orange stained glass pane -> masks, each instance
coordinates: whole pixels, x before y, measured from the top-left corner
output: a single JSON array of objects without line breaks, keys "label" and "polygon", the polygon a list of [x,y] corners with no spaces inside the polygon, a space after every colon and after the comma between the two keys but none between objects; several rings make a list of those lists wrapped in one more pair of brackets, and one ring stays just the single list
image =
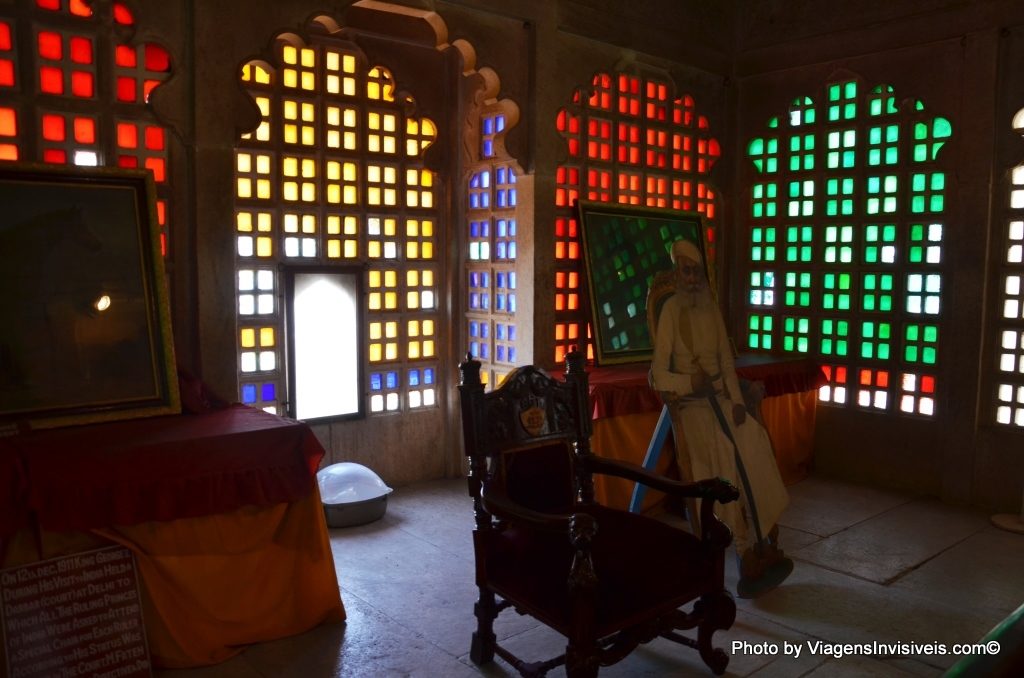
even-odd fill
[{"label": "orange stained glass pane", "polygon": [[113,14],[115,22],[124,25],[132,25],[134,21],[131,11],[122,3],[118,2],[115,2],[113,8]]},{"label": "orange stained glass pane", "polygon": [[8,51],[12,49],[11,31],[10,26],[7,22],[0,21],[0,51]]},{"label": "orange stained glass pane", "polygon": [[0,87],[13,87],[15,83],[14,70],[12,61],[5,59],[0,59]]},{"label": "orange stained glass pane", "polygon": [[155,89],[160,83],[160,81],[154,80],[145,80],[143,86],[143,91],[144,101],[149,102],[149,97],[153,89]]},{"label": "orange stained glass pane", "polygon": [[154,180],[159,183],[163,182],[167,179],[165,175],[166,169],[166,162],[161,158],[147,158],[145,162],[145,167],[153,172]]},{"label": "orange stained glass pane", "polygon": [[0,144],[0,160],[18,160],[18,152],[17,147],[12,144]]},{"label": "orange stained glass pane", "polygon": [[60,34],[48,31],[40,31],[38,35],[38,53],[41,58],[52,60],[61,60],[63,56],[63,42]]},{"label": "orange stained glass pane", "polygon": [[144,61],[146,70],[153,72],[168,72],[170,69],[170,60],[168,52],[161,46],[151,43],[146,43],[144,47]]},{"label": "orange stained glass pane", "polygon": [[870,386],[872,383],[872,376],[871,371],[863,368],[860,372],[860,384],[863,386]]},{"label": "orange stained glass pane", "polygon": [[50,114],[44,114],[42,117],[42,135],[45,140],[59,142],[65,141],[66,137],[66,131],[65,120],[62,115]]},{"label": "orange stained glass pane", "polygon": [[76,117],[74,120],[74,137],[77,142],[85,144],[92,144],[96,143],[96,127],[94,119],[86,117]]},{"label": "orange stained glass pane", "polygon": [[74,96],[85,98],[91,98],[94,94],[94,80],[92,74],[84,71],[74,71],[71,75],[71,89]]},{"label": "orange stained glass pane", "polygon": [[83,17],[88,17],[92,16],[93,12],[90,6],[85,3],[84,0],[70,0],[69,5],[69,10],[72,15]]},{"label": "orange stained glass pane", "polygon": [[122,148],[137,148],[138,144],[138,131],[136,125],[132,123],[117,123],[117,145]]},{"label": "orange stained glass pane", "polygon": [[127,45],[118,45],[115,50],[115,62],[117,66],[127,68],[135,68],[137,64],[137,53],[134,47]]},{"label": "orange stained glass pane", "polygon": [[70,39],[70,57],[72,62],[83,64],[91,64],[93,61],[93,52],[92,41],[86,37],[75,36]]},{"label": "orange stained glass pane", "polygon": [[0,107],[0,136],[13,137],[17,136],[17,118],[15,110],[11,108]]},{"label": "orange stained glass pane", "polygon": [[889,385],[889,371],[880,370],[877,374],[876,383],[878,387],[883,388],[887,388]]},{"label": "orange stained glass pane", "polygon": [[165,146],[165,132],[163,128],[156,126],[147,126],[145,132],[145,147],[150,150],[163,150]]}]

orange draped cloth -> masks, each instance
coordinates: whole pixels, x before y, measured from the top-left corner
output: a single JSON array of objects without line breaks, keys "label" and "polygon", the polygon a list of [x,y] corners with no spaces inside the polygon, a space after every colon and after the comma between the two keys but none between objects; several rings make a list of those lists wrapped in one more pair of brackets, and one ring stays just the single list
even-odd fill
[{"label": "orange draped cloth", "polygon": [[0,488],[13,490],[1,500],[13,510],[0,521],[0,565],[5,568],[116,543],[133,551],[139,577],[147,639],[153,666],[168,668],[196,667],[220,662],[239,652],[244,645],[301,633],[321,623],[346,619],[314,473],[324,452],[307,425],[236,405],[206,413],[35,432],[0,441]]},{"label": "orange draped cloth", "polygon": [[[826,382],[819,366],[806,359],[781,359],[768,356],[742,356],[736,360],[737,375],[742,379],[762,382],[765,388],[765,396],[761,403],[761,418],[771,440],[783,480],[789,486],[807,476],[813,462],[813,440],[817,389]],[[662,407],[661,399],[648,385],[648,362],[614,366],[595,367],[589,374],[593,427],[592,450],[602,456],[642,464]],[[595,476],[595,497],[601,503],[625,510],[630,504],[634,483],[619,478]],[[674,472],[674,450],[671,434],[658,458],[655,471],[659,473]],[[641,510],[646,511],[655,507],[664,496],[655,491],[647,491]]]}]

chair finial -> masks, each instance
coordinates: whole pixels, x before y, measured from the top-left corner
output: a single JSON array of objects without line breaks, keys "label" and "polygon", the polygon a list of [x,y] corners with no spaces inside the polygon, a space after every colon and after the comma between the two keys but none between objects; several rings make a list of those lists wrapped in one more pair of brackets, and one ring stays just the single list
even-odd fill
[{"label": "chair finial", "polygon": [[459,368],[461,376],[460,380],[460,384],[465,385],[481,385],[480,377],[481,363],[473,357],[471,352],[467,352],[464,361],[459,364]]}]

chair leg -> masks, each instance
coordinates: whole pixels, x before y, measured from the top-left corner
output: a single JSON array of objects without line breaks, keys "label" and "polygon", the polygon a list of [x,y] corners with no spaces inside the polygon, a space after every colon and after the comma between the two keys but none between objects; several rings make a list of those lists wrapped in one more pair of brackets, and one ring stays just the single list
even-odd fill
[{"label": "chair leg", "polygon": [[584,645],[570,642],[566,650],[566,658],[565,665],[567,678],[597,678],[599,669],[598,650],[597,644],[589,643]]},{"label": "chair leg", "polygon": [[728,656],[722,649],[712,647],[712,637],[716,630],[724,630],[730,628],[735,620],[736,608],[732,595],[724,590],[704,595],[697,604],[701,610],[703,616],[698,628],[698,648],[701,658],[709,667],[715,675],[720,675],[724,672],[729,660]]},{"label": "chair leg", "polygon": [[470,657],[474,664],[481,665],[491,662],[494,658],[496,642],[496,637],[493,631],[493,622],[497,614],[497,607],[494,593],[480,586],[480,595],[479,600],[474,607],[474,613],[478,621],[477,629],[472,636]]}]

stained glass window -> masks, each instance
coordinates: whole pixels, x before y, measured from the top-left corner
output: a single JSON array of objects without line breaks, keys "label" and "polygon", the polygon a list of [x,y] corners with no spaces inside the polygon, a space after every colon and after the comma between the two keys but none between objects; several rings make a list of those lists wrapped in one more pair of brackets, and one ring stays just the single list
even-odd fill
[{"label": "stained glass window", "polygon": [[[997,328],[995,334],[996,347],[995,384],[995,422],[1024,429],[1024,284],[1024,176],[1024,164],[1019,164],[1009,172],[1009,185],[1007,205],[1009,217],[1007,221],[999,265],[999,289],[1000,301]],[[1012,126],[1015,132],[1024,135],[1024,108],[1013,117]]]},{"label": "stained glass window", "polygon": [[[571,103],[557,114],[556,127],[567,143],[568,160],[556,168],[555,187],[556,216],[554,226],[555,267],[554,276],[554,362],[562,361],[566,352],[574,345],[581,348],[588,337],[588,320],[581,315],[579,280],[584,270],[574,203],[578,198],[699,212],[707,217],[709,256],[714,258],[716,194],[707,178],[720,153],[719,142],[711,136],[708,118],[698,113],[694,99],[686,94],[673,99],[669,82],[622,73],[614,74],[601,73],[594,77],[590,88],[575,90]],[[764,194],[762,209],[767,209],[769,195]],[[588,345],[588,357],[593,357],[592,348]],[[767,289],[762,286],[760,300]]]},{"label": "stained glass window", "polygon": [[285,396],[283,311],[277,302],[280,292],[278,265],[300,262],[323,265],[365,264],[366,410],[370,415],[436,406],[440,301],[437,252],[438,218],[435,173],[422,167],[422,152],[436,139],[437,127],[431,120],[407,114],[416,102],[396,99],[394,81],[388,69],[366,64],[364,55],[327,37],[309,45],[280,40],[275,49],[275,64],[255,60],[242,67],[241,81],[262,114],[258,126],[241,137],[235,151],[238,353],[242,402],[276,412]]},{"label": "stained glass window", "polygon": [[749,187],[746,349],[811,354],[824,364],[829,383],[819,391],[820,400],[835,405],[921,416],[934,416],[943,319],[943,230],[948,172],[937,163],[938,153],[953,131],[948,119],[927,114],[921,101],[898,107],[895,90],[886,84],[870,88],[855,79],[829,83],[817,94],[795,98],[787,114],[768,119],[763,135],[750,140],[745,150],[757,174]]}]

